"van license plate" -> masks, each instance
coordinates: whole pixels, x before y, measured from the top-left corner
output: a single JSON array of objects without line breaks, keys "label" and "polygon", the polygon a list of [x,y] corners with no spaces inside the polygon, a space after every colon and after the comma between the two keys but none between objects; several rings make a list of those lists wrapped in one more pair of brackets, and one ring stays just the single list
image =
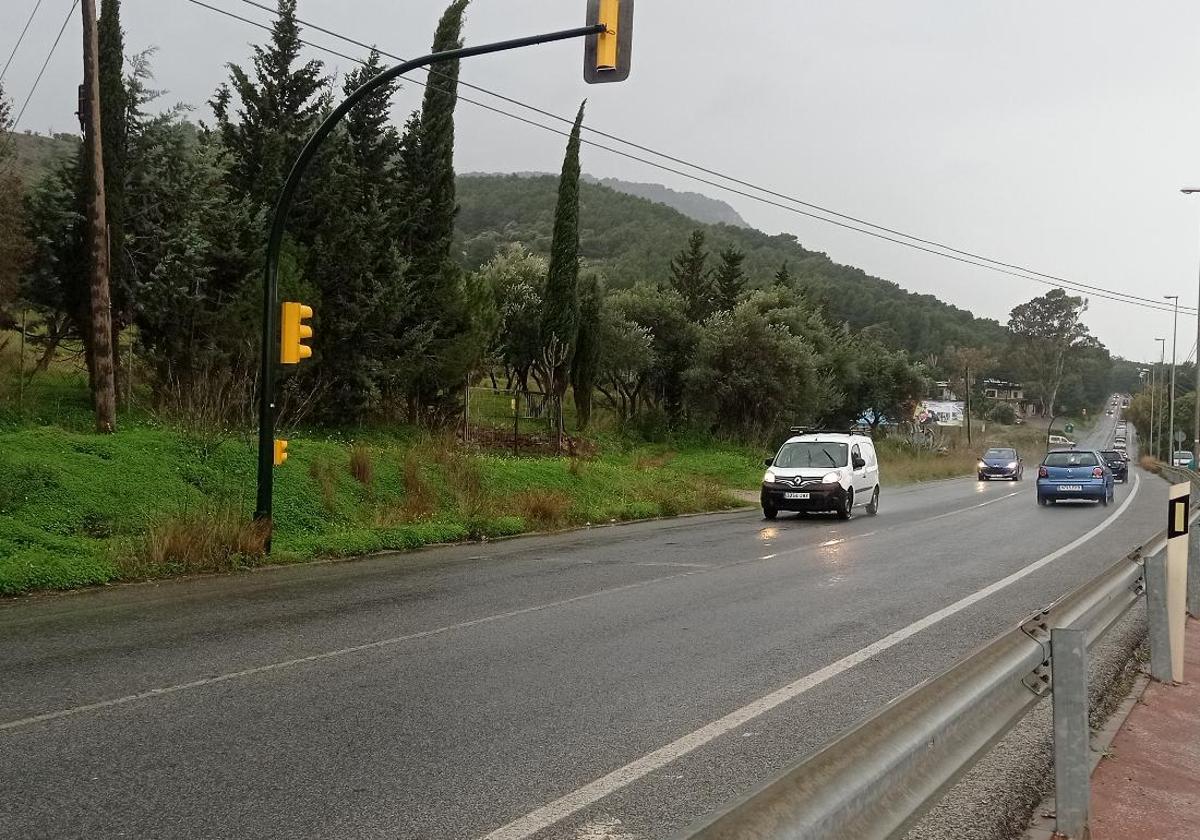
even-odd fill
[{"label": "van license plate", "polygon": [[810,493],[804,492],[785,492],[784,495],[785,500],[808,500],[810,497]]},{"label": "van license plate", "polygon": [[1083,488],[1079,485],[1061,485],[1059,488],[1060,491],[1069,492],[1080,492]]}]

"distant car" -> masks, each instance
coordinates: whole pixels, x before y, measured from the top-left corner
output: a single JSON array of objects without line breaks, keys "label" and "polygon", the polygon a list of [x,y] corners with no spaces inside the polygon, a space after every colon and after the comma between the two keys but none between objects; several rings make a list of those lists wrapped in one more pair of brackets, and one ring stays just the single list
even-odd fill
[{"label": "distant car", "polygon": [[1048,441],[1051,448],[1064,449],[1074,448],[1077,444],[1066,437],[1059,435],[1050,435]]},{"label": "distant car", "polygon": [[1131,402],[1127,399],[1123,399],[1121,404],[1123,409],[1124,408],[1128,408]]},{"label": "distant car", "polygon": [[1114,412],[1111,408],[1110,408],[1106,410],[1106,416],[1113,416]]},{"label": "distant car", "polygon": [[1114,483],[1113,472],[1099,452],[1092,450],[1059,450],[1048,452],[1039,467],[1037,483],[1037,500],[1039,505],[1047,505],[1066,500],[1090,500],[1106,506],[1114,499]]},{"label": "distant car", "polygon": [[977,467],[978,481],[984,481],[996,478],[1018,481],[1023,477],[1023,462],[1015,448],[993,447],[984,452],[979,461]]},{"label": "distant car", "polygon": [[1101,451],[1101,455],[1109,466],[1113,473],[1114,481],[1118,481],[1124,483],[1128,481],[1128,459],[1124,452],[1115,449]]},{"label": "distant car", "polygon": [[1189,468],[1195,468],[1194,459],[1192,451],[1181,450],[1173,453],[1172,460],[1172,465],[1176,467]]}]

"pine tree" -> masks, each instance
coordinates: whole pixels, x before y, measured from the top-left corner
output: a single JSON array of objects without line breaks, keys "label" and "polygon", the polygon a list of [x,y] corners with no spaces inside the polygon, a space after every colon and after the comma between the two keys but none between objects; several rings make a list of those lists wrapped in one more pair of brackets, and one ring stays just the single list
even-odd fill
[{"label": "pine tree", "polygon": [[711,274],[705,267],[708,255],[705,249],[705,233],[698,228],[691,234],[687,248],[672,259],[670,267],[670,285],[684,298],[688,319],[698,323],[707,318],[713,311],[713,290]]},{"label": "pine tree", "polygon": [[580,107],[570,135],[560,177],[544,304],[541,335],[543,344],[544,366],[551,391],[556,403],[559,439],[562,434],[561,401],[567,387],[579,321],[579,211],[580,135],[585,103]]},{"label": "pine tree", "polygon": [[[276,17],[267,45],[254,47],[253,78],[237,64],[229,64],[230,82],[221,85],[211,102],[220,136],[231,157],[229,180],[236,196],[247,198],[256,206],[266,208],[271,206],[293,160],[316,125],[327,101],[322,94],[328,86],[321,61],[311,60],[296,68],[302,46],[296,15],[296,0],[279,0]],[[235,93],[237,98],[237,113],[231,114]]]},{"label": "pine tree", "polygon": [[603,314],[603,291],[598,277],[594,274],[588,274],[581,281],[579,292],[579,325],[576,337],[575,351],[571,371],[571,382],[577,414],[577,427],[579,431],[585,431],[590,422],[593,393],[597,382],[601,354],[604,349],[601,344],[601,322]]},{"label": "pine tree", "polygon": [[792,283],[786,259],[774,276],[774,284],[779,287],[786,288],[790,288]]},{"label": "pine tree", "polygon": [[[397,186],[396,162],[401,138],[389,121],[390,98],[397,85],[392,84],[376,89],[348,113],[343,132],[333,140],[337,154],[328,163],[314,203],[325,210],[326,223],[320,228],[310,260],[309,274],[321,293],[321,335],[319,369],[329,386],[320,411],[329,422],[345,425],[362,423],[382,380],[380,361],[393,351],[385,303],[404,284],[402,267],[391,240],[394,222],[392,207]],[[342,91],[347,96],[383,69],[378,51],[373,49],[365,63],[345,77]]]},{"label": "pine tree", "polygon": [[715,294],[715,300],[718,309],[728,311],[735,307],[745,286],[745,276],[741,265],[746,257],[744,253],[732,246],[720,252],[720,258],[721,262],[716,271],[714,280]]}]

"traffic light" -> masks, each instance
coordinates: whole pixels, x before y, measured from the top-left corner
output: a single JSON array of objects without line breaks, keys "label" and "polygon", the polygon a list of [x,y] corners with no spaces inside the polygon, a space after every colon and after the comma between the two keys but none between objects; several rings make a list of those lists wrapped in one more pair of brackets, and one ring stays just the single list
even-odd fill
[{"label": "traffic light", "polygon": [[587,15],[587,26],[602,24],[606,27],[605,31],[585,38],[584,79],[589,84],[620,82],[626,80],[630,75],[634,0],[588,0]]},{"label": "traffic light", "polygon": [[281,466],[288,458],[288,441],[281,439],[274,439],[274,457],[273,462],[275,466]]},{"label": "traffic light", "polygon": [[297,302],[283,302],[281,316],[281,346],[280,363],[285,364],[297,364],[303,359],[311,357],[313,350],[302,341],[313,336],[312,328],[303,322],[313,316],[313,308]]}]

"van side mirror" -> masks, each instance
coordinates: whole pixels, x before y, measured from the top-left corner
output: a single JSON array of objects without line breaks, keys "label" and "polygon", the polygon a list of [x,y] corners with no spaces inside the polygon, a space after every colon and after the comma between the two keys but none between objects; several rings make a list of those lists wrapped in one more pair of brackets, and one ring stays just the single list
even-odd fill
[{"label": "van side mirror", "polygon": [[764,467],[771,467],[773,463],[773,458],[766,458],[763,463]]},{"label": "van side mirror", "polygon": [[852,459],[852,465],[854,469],[863,469],[866,465],[866,461],[860,456],[854,456]]}]

